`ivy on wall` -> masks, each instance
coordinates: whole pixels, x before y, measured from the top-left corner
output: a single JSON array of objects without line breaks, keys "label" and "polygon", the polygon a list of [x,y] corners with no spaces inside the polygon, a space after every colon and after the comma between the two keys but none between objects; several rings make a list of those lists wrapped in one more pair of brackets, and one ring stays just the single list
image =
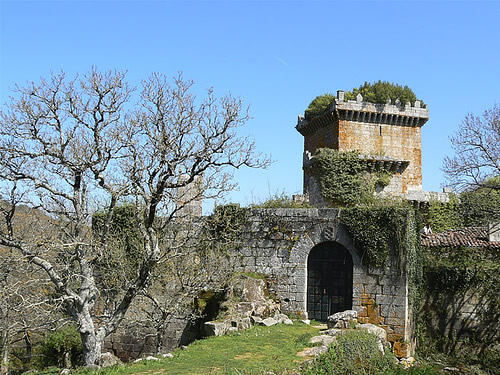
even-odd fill
[{"label": "ivy on wall", "polygon": [[356,247],[361,253],[362,263],[369,266],[383,267],[388,266],[389,254],[394,254],[398,260],[397,266],[401,272],[406,268],[409,286],[409,299],[415,313],[419,310],[421,296],[422,274],[422,263],[421,250],[414,210],[409,207],[392,205],[377,207],[372,206],[362,207],[356,207],[342,210],[339,221],[346,226],[354,241]]},{"label": "ivy on wall", "polygon": [[433,232],[437,233],[452,229],[456,229],[463,226],[463,219],[460,213],[461,206],[459,200],[455,195],[451,195],[449,202],[431,201],[428,207],[423,210],[423,220],[431,226]]},{"label": "ivy on wall", "polygon": [[[435,355],[436,351],[461,360],[469,364],[477,365],[487,373],[496,373],[500,358],[498,328],[500,317],[500,297],[498,290],[500,279],[499,249],[464,247],[423,248],[423,267],[424,281],[423,286],[424,302],[418,328],[421,338],[420,350],[426,355]],[[468,304],[475,304],[474,313],[463,316],[463,308]],[[453,322],[452,325],[435,324],[437,322]]]},{"label": "ivy on wall", "polygon": [[214,240],[222,244],[231,244],[235,241],[239,240],[247,222],[248,208],[243,208],[238,204],[231,203],[231,204],[216,206],[213,213],[207,218],[206,227],[210,235],[209,239]]},{"label": "ivy on wall", "polygon": [[383,170],[370,173],[367,170],[366,163],[357,151],[347,151],[345,152],[327,148],[320,148],[314,155],[312,167],[312,172],[318,181],[320,190],[323,197],[331,206],[338,207],[353,206],[372,202],[377,184],[384,186],[388,185],[392,176],[390,172]]}]

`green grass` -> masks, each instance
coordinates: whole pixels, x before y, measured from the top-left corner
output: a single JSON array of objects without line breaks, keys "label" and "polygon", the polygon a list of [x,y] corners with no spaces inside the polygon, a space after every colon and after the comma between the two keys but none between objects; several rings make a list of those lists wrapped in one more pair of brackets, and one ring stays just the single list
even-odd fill
[{"label": "green grass", "polygon": [[96,370],[80,370],[81,374],[103,375],[134,374],[149,374],[153,375],[166,374],[218,374],[235,375],[262,374],[270,371],[281,374],[298,367],[305,359],[296,355],[305,347],[314,345],[308,343],[310,337],[318,334],[319,329],[296,321],[293,325],[279,325],[271,327],[255,327],[230,336],[213,337],[197,341],[189,345],[186,350],[175,350],[173,358],[162,359],[161,361],[145,361],[120,367]]}]

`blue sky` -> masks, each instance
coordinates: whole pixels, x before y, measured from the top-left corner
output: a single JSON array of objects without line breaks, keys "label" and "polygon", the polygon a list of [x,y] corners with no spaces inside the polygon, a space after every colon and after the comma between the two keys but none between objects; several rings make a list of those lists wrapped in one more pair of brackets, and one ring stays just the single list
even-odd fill
[{"label": "blue sky", "polygon": [[1,0],[0,17],[0,103],[5,103],[14,84],[34,80],[61,69],[71,74],[88,71],[93,64],[101,70],[110,69],[128,70],[128,80],[135,85],[155,71],[171,76],[183,70],[185,78],[194,79],[200,96],[212,85],[219,96],[229,92],[243,98],[250,107],[251,119],[241,133],[253,135],[260,151],[270,154],[275,162],[268,170],[241,170],[234,175],[241,188],[226,199],[243,205],[262,200],[276,192],[298,193],[302,191],[302,136],[294,129],[297,119],[315,96],[340,89],[349,90],[367,81],[385,80],[409,86],[429,107],[430,119],[422,129],[424,190],[439,190],[445,181],[440,169],[444,156],[451,153],[448,139],[468,112],[477,114],[499,102],[500,72],[500,1],[494,1],[353,1],[17,1]]}]

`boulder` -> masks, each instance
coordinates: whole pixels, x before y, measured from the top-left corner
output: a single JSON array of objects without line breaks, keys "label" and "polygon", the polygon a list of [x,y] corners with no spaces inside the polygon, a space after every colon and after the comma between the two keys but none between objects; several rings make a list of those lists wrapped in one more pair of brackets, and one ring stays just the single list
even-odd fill
[{"label": "boulder", "polygon": [[289,319],[287,315],[283,314],[275,314],[274,319],[280,324],[293,325],[293,322]]},{"label": "boulder", "polygon": [[387,340],[387,332],[382,328],[370,323],[366,323],[368,324],[361,324],[356,326],[356,329],[365,330],[376,335],[377,336],[383,341],[381,342],[386,342]]},{"label": "boulder", "polygon": [[336,336],[337,336],[345,332],[345,331],[341,329],[332,328],[321,332],[323,335]]},{"label": "boulder", "polygon": [[264,318],[260,324],[267,327],[273,326],[279,323],[273,318],[266,318],[265,320]]},{"label": "boulder", "polygon": [[173,358],[173,354],[171,353],[166,353],[161,355],[163,356],[161,357],[166,358]]},{"label": "boulder", "polygon": [[251,318],[247,318],[242,318],[238,323],[238,327],[237,325],[238,330],[245,330],[251,328],[252,324],[251,322]]},{"label": "boulder", "polygon": [[251,316],[250,319],[252,324],[257,325],[261,323],[262,322],[262,318],[258,316]]},{"label": "boulder", "polygon": [[[336,324],[341,320],[347,322],[356,318],[357,318],[357,311],[355,310],[347,310],[345,311],[336,313],[332,315],[327,317],[327,324],[328,328],[335,328]],[[343,328],[348,328],[346,327],[340,327]]]},{"label": "boulder", "polygon": [[288,316],[284,314],[279,313],[274,315],[274,319],[280,324],[283,323],[287,318],[288,320]]},{"label": "boulder", "polygon": [[329,346],[333,341],[336,341],[336,338],[332,336],[328,335],[321,335],[319,336],[315,336],[310,339],[310,342],[313,343],[320,343],[325,346]]},{"label": "boulder", "polygon": [[123,363],[122,362],[119,358],[108,352],[103,352],[105,353],[102,353],[99,359],[99,367],[108,367],[116,365],[120,365]]},{"label": "boulder", "polygon": [[203,326],[203,329],[206,336],[220,336],[225,334],[228,330],[230,326],[229,322],[224,321],[222,322],[205,322]]},{"label": "boulder", "polygon": [[323,345],[324,346],[318,346],[310,348],[308,348],[297,354],[298,355],[302,357],[315,357],[327,352],[328,351],[328,347]]}]

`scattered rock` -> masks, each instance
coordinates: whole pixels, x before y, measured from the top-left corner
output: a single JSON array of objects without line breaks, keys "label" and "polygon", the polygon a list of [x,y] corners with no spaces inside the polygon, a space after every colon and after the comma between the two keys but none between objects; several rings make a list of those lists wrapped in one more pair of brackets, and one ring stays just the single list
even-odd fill
[{"label": "scattered rock", "polygon": [[362,324],[358,325],[355,327],[356,329],[365,330],[378,336],[383,342],[387,341],[387,332],[382,328],[370,323],[366,323],[368,324]]},{"label": "scattered rock", "polygon": [[415,360],[415,358],[411,357],[406,357],[408,358],[404,358],[400,359],[400,362],[404,367],[406,369],[414,366]]},{"label": "scattered rock", "polygon": [[315,357],[327,352],[328,351],[328,347],[326,346],[315,346],[317,347],[307,348],[301,352],[300,352],[296,355],[303,357]]},{"label": "scattered rock", "polygon": [[252,325],[251,318],[247,317],[248,318],[244,318],[239,321],[237,326],[238,330],[245,330],[251,328]]},{"label": "scattered rock", "polygon": [[460,372],[460,369],[455,367],[446,367],[442,370],[446,371],[451,372]]},{"label": "scattered rock", "polygon": [[344,333],[345,331],[341,329],[332,328],[321,332],[323,335],[336,336],[337,336]]},{"label": "scattered rock", "polygon": [[109,367],[115,365],[121,365],[122,361],[111,353],[107,352],[103,353],[102,353],[99,359],[99,366],[102,367]]},{"label": "scattered rock", "polygon": [[305,319],[300,321],[305,324],[310,325],[310,320],[309,319]]},{"label": "scattered rock", "polygon": [[284,314],[278,313],[280,314],[276,314],[275,313],[274,318],[279,324],[283,323],[287,318],[288,320],[288,316]]},{"label": "scattered rock", "polygon": [[67,369],[63,369],[60,373],[60,375],[66,375],[70,373],[71,371],[72,370],[65,368]]},{"label": "scattered rock", "polygon": [[185,345],[183,345],[179,348],[182,350],[186,350],[189,348]]},{"label": "scattered rock", "polygon": [[227,332],[229,328],[229,324],[225,321],[223,322],[205,322],[203,327],[205,335],[208,336],[219,336],[223,335]]},{"label": "scattered rock", "polygon": [[238,328],[236,327],[230,327],[227,331],[228,334],[233,334],[237,332],[238,332]]},{"label": "scattered rock", "polygon": [[250,318],[250,322],[251,321],[253,325],[257,325],[261,323],[262,322],[262,318],[259,316],[251,316]]},{"label": "scattered rock", "polygon": [[145,360],[146,361],[158,361],[159,359],[159,358],[152,356],[146,356],[148,357],[140,358],[135,360],[134,363],[138,363]]},{"label": "scattered rock", "polygon": [[161,355],[163,356],[161,357],[166,358],[173,358],[173,354],[171,353],[166,353]]},{"label": "scattered rock", "polygon": [[326,335],[321,335],[319,336],[315,336],[310,339],[310,342],[313,343],[320,343],[324,346],[328,346],[334,341],[336,341],[336,338],[332,336]]},{"label": "scattered rock", "polygon": [[293,321],[291,319],[287,318],[287,319],[283,321],[283,324],[288,325],[293,325]]},{"label": "scattered rock", "polygon": [[260,324],[265,326],[268,327],[273,326],[279,323],[273,318],[266,318],[265,320],[264,318]]},{"label": "scattered rock", "polygon": [[[347,310],[345,311],[336,313],[332,315],[327,317],[327,324],[328,328],[336,328],[335,326],[339,320],[345,321],[349,321],[355,318],[357,318],[357,311],[355,310]],[[343,328],[349,328],[347,327],[340,327]]]}]

